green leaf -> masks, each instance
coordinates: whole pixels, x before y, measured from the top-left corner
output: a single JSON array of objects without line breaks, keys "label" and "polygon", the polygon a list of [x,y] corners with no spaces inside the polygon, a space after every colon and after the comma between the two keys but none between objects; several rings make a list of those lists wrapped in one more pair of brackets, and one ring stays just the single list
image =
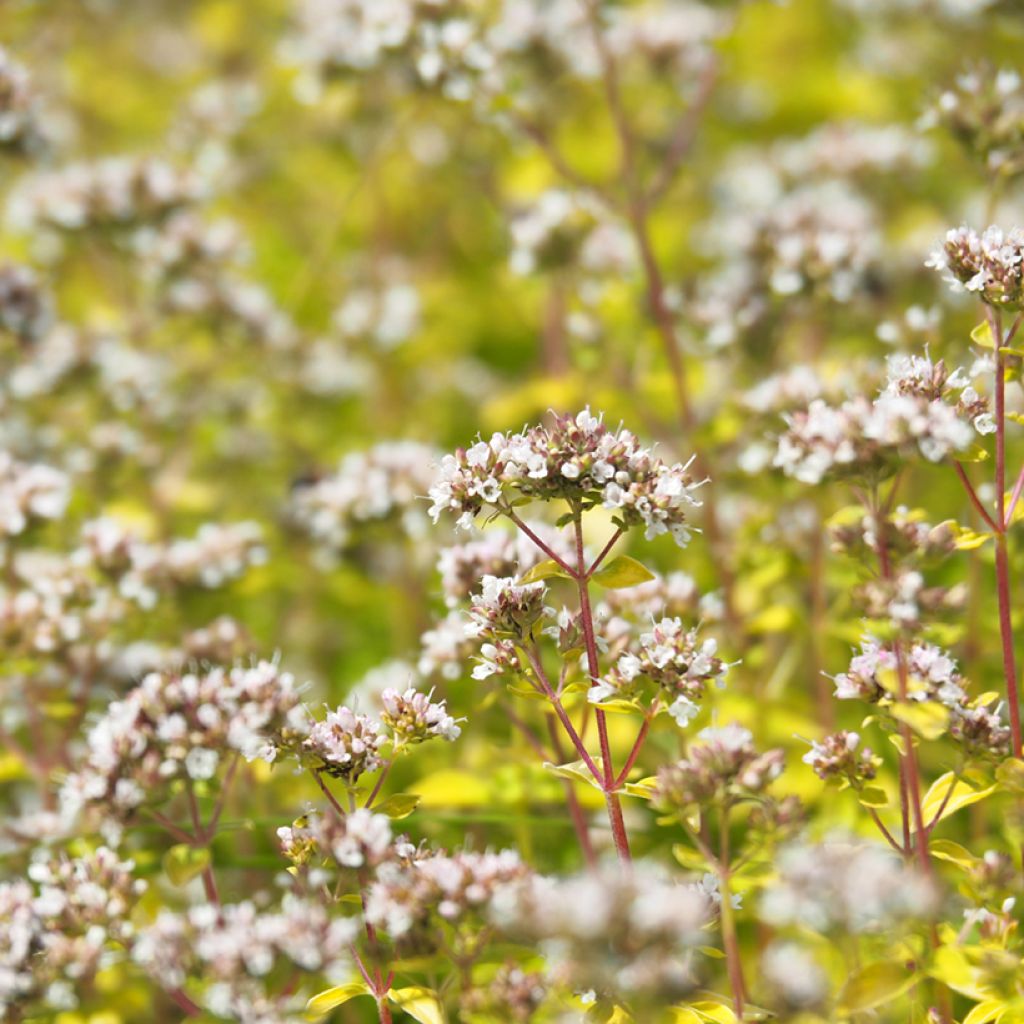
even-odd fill
[{"label": "green leaf", "polygon": [[862,806],[873,808],[879,808],[888,806],[889,802],[888,795],[879,787],[873,787],[869,786],[862,789],[858,792],[858,799]]},{"label": "green leaf", "polygon": [[715,1024],[736,1024],[737,1018],[734,1012],[725,1004],[709,1000],[690,1003],[690,1008],[698,1014],[701,1020],[715,1022]]},{"label": "green leaf", "polygon": [[401,1009],[405,1013],[422,1024],[445,1024],[444,1012],[435,992],[429,989],[421,987],[410,987],[404,989],[392,990],[388,993],[388,999]]},{"label": "green leaf", "polygon": [[363,980],[350,983],[333,987],[316,994],[308,1000],[305,1009],[305,1016],[307,1020],[315,1021],[337,1007],[358,996],[371,994]]},{"label": "green leaf", "polygon": [[994,349],[994,340],[990,324],[987,319],[974,326],[970,333],[970,338],[974,343],[986,348]]},{"label": "green leaf", "polygon": [[701,1019],[697,1013],[691,1009],[683,1007],[672,1008],[672,1024],[701,1024]]},{"label": "green leaf", "polygon": [[[601,790],[601,783],[595,779],[589,768],[583,760],[578,761],[562,765],[558,765],[548,762],[544,762],[543,767],[554,774],[573,781],[583,782]],[[600,771],[601,765],[600,758],[595,758],[594,763]]]},{"label": "green leaf", "polygon": [[[962,808],[982,800],[995,791],[996,785],[976,785],[962,778],[953,783],[954,773],[948,771],[938,778],[929,789],[922,802],[922,810],[925,826],[931,822],[945,801],[945,805],[938,820],[943,820]],[[947,801],[947,794],[952,784],[953,790]]]},{"label": "green leaf", "polygon": [[1001,1000],[991,999],[978,1003],[968,1014],[964,1019],[963,1024],[989,1024],[989,1022],[998,1022],[1006,1012],[1008,1008],[1006,1003]]},{"label": "green leaf", "polygon": [[890,711],[896,719],[909,725],[918,735],[927,740],[937,739],[945,733],[949,725],[950,714],[949,709],[940,704],[930,702],[920,703],[908,703],[894,704]]},{"label": "green leaf", "polygon": [[940,839],[929,842],[929,852],[933,857],[947,861],[965,869],[970,869],[977,863],[977,859],[964,847],[950,840]]},{"label": "green leaf", "polygon": [[403,819],[409,816],[420,803],[421,798],[420,794],[401,793],[393,795],[374,805],[372,809],[378,813],[382,813],[395,820]]},{"label": "green leaf", "polygon": [[520,577],[517,582],[521,585],[530,584],[553,578],[572,579],[571,575],[564,570],[554,559],[549,559],[539,563]]},{"label": "green leaf", "polygon": [[654,574],[639,561],[626,555],[622,555],[617,557],[596,572],[591,578],[593,582],[605,588],[612,589],[628,588],[655,578]]},{"label": "green leaf", "polygon": [[852,974],[840,993],[839,1000],[842,1010],[848,1013],[855,1013],[865,1011],[892,1001],[913,986],[916,980],[915,975],[906,968],[905,964],[893,961],[881,961],[865,966]]},{"label": "green leaf", "polygon": [[208,847],[198,847],[185,843],[172,846],[165,854],[163,858],[163,867],[166,874],[173,885],[181,887],[187,884],[201,874],[211,864],[211,853]]}]

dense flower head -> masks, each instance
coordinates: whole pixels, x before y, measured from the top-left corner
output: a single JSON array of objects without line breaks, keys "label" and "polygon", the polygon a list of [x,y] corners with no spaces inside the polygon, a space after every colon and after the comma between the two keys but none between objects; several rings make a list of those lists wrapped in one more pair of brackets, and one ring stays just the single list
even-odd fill
[{"label": "dense flower head", "polygon": [[486,640],[509,637],[522,638],[529,635],[535,625],[545,613],[544,599],[546,590],[543,583],[520,584],[512,577],[483,576],[479,592],[472,596],[467,634]]},{"label": "dense flower head", "polygon": [[380,751],[387,739],[380,731],[380,725],[368,716],[357,713],[347,707],[343,706],[327,713],[324,719],[313,723],[303,744],[304,749],[310,753],[328,774],[354,783],[363,773],[376,771],[383,763]]},{"label": "dense flower head", "polygon": [[695,804],[706,805],[717,800],[733,800],[755,797],[780,775],[784,766],[784,752],[778,749],[757,754],[750,731],[736,724],[707,728],[699,733],[686,758],[659,769],[654,791],[654,802],[665,809],[682,810]]},{"label": "dense flower head", "polygon": [[[949,712],[950,735],[970,752],[979,755],[1003,755],[1008,748],[1009,730],[1000,718],[1001,706],[993,709],[971,700],[966,681],[960,673],[956,661],[943,649],[931,644],[915,643],[904,652],[906,700],[915,703],[929,702],[941,705]],[[860,700],[875,704],[890,705],[900,694],[899,663],[895,648],[868,637],[851,660],[848,670],[835,677],[835,696],[841,700]]]},{"label": "dense flower head", "polygon": [[7,49],[0,47],[0,150],[9,150],[21,153],[31,153],[39,148],[43,141],[39,104],[27,69],[13,57]]},{"label": "dense flower head", "polygon": [[252,900],[219,907],[209,904],[194,907],[181,915],[163,909],[152,923],[141,929],[131,951],[135,965],[167,989],[179,989],[193,977],[203,982],[202,1004],[214,1016],[251,1024],[278,1024],[300,1012],[307,998],[282,985],[276,995],[273,974],[283,964],[289,972],[315,973],[345,971],[349,965],[348,949],[356,934],[358,924],[351,918],[331,916],[321,901],[285,895],[277,908],[263,909]]},{"label": "dense flower head", "polygon": [[527,970],[513,962],[500,966],[491,979],[486,983],[470,989],[462,998],[461,1005],[462,1012],[473,1015],[470,1019],[497,1019],[506,1020],[513,1024],[526,1024],[532,1019],[547,995],[549,988],[548,980],[542,971]]},{"label": "dense flower head", "polygon": [[39,341],[52,326],[54,319],[51,296],[43,286],[35,272],[27,265],[15,263],[0,264],[0,336],[7,332],[25,346]]},{"label": "dense flower head", "polygon": [[12,536],[20,534],[33,522],[58,519],[63,516],[70,496],[70,482],[66,474],[55,468],[39,463],[22,462],[6,451],[0,451],[0,536]]},{"label": "dense flower head", "polygon": [[895,463],[919,454],[929,461],[938,462],[950,455],[968,448],[975,438],[975,431],[954,407],[944,400],[931,400],[921,395],[884,390],[874,401],[859,395],[835,407],[820,399],[813,400],[806,410],[787,414],[785,418],[788,429],[780,438],[773,462],[787,474],[804,483],[817,484],[830,475],[865,475],[890,473]]},{"label": "dense flower head", "polygon": [[382,929],[395,941],[405,938],[430,939],[430,931],[436,931],[438,922],[457,924],[471,915],[477,920],[486,919],[492,905],[508,887],[533,874],[515,851],[508,850],[497,852],[418,853],[410,857],[381,865],[366,895],[366,918],[371,924]]},{"label": "dense flower head", "polygon": [[1011,68],[980,67],[960,73],[952,85],[942,91],[937,100],[922,119],[924,126],[941,125],[960,141],[971,155],[980,160],[988,171],[1006,177],[1012,177],[1024,171],[1024,82],[1018,72]]},{"label": "dense flower head", "polygon": [[801,759],[823,780],[838,778],[856,786],[876,776],[876,761],[869,747],[860,748],[860,736],[857,732],[839,731],[812,743],[811,750]]},{"label": "dense flower head", "polygon": [[574,417],[558,415],[552,427],[536,426],[517,434],[494,434],[491,439],[444,457],[439,477],[430,490],[432,516],[436,522],[443,511],[458,514],[460,526],[467,526],[489,505],[502,509],[522,497],[604,506],[626,527],[645,525],[647,539],[669,531],[682,547],[691,536],[685,513],[700,504],[694,495],[696,487],[683,464],[667,465],[638,443],[631,433],[623,429],[611,430],[587,408]]},{"label": "dense flower head", "polygon": [[110,959],[108,950],[113,943],[122,946],[132,941],[133,929],[128,917],[146,885],[134,876],[134,862],[120,860],[112,850],[102,847],[77,858],[39,854],[29,866],[27,877],[0,884],[0,1014],[7,1015],[37,999],[58,1007],[74,1001],[75,992]]},{"label": "dense flower head", "polygon": [[927,880],[884,847],[863,842],[834,839],[821,843],[797,843],[781,849],[777,861],[779,878],[766,888],[761,900],[760,913],[763,920],[774,927],[797,925],[821,934],[839,931],[847,934],[880,931],[907,919],[927,916],[934,907],[934,890]]},{"label": "dense flower head", "polygon": [[343,458],[335,472],[311,483],[297,486],[292,497],[292,514],[298,525],[329,552],[338,552],[347,546],[358,529],[374,522],[396,519],[413,538],[422,533],[423,519],[420,500],[434,481],[435,449],[413,442],[392,442],[378,445],[364,452],[350,453]]},{"label": "dense flower head", "polygon": [[161,800],[172,779],[210,780],[233,755],[273,762],[279,745],[303,729],[306,718],[294,677],[266,660],[251,667],[215,668],[203,673],[184,672],[151,673],[122,699],[113,702],[88,733],[88,752],[61,789],[62,811],[71,818],[84,806],[98,805],[114,815],[126,815],[145,802]]},{"label": "dense flower head", "polygon": [[694,953],[702,941],[703,929],[717,917],[715,894],[702,885],[678,881],[652,865],[641,862],[628,872],[605,870],[566,878],[531,876],[500,894],[495,906],[495,920],[506,933],[539,943],[557,979],[577,989],[593,989],[602,994],[644,998],[677,996],[692,989],[698,981]]},{"label": "dense flower head", "polygon": [[9,199],[9,217],[16,227],[28,231],[44,227],[70,232],[91,228],[121,228],[149,221],[158,221],[172,212],[201,198],[204,190],[199,177],[192,171],[180,168],[159,157],[106,157],[96,162],[74,163],[56,170],[43,172],[24,180]]},{"label": "dense flower head", "polygon": [[440,737],[452,742],[460,736],[461,730],[455,719],[448,713],[446,701],[432,701],[433,691],[425,694],[411,687],[402,692],[392,689],[385,690],[380,697],[383,707],[381,718],[384,725],[392,731],[396,744],[411,744],[418,743],[433,737]]},{"label": "dense flower head", "polygon": [[973,229],[964,226],[948,231],[943,247],[933,252],[925,265],[945,273],[945,280],[952,285],[954,291],[965,291],[976,294],[988,305],[1013,309],[1019,308],[1024,298],[1024,230],[1017,228],[1006,231],[996,226],[987,227],[980,235]]},{"label": "dense flower head", "polygon": [[420,650],[416,664],[417,670],[424,679],[441,678],[450,680],[459,678],[466,662],[471,656],[476,646],[475,639],[468,634],[474,631],[461,612],[453,611],[426,630],[420,639]]},{"label": "dense flower head", "polygon": [[379,865],[392,853],[392,835],[390,821],[386,815],[375,813],[365,808],[359,808],[345,815],[311,813],[289,827],[279,827],[277,834],[284,855],[299,865],[308,863],[317,854],[324,858],[332,858],[340,868],[360,868]]},{"label": "dense flower head", "polygon": [[511,222],[513,248],[509,263],[514,272],[523,274],[566,267],[578,267],[583,273],[594,276],[629,273],[635,265],[637,258],[632,237],[626,226],[613,219],[605,208],[586,194],[578,195],[559,189],[544,192],[530,208],[522,211]]},{"label": "dense flower head", "polygon": [[605,679],[593,684],[587,696],[595,704],[614,695],[627,696],[634,692],[639,679],[647,679],[654,683],[664,696],[669,712],[680,725],[685,725],[699,710],[695,702],[702,697],[708,684],[713,681],[720,683],[727,667],[717,656],[717,642],[713,639],[700,640],[696,629],[685,629],[680,618],[664,618],[653,624],[651,631],[641,635],[637,647],[620,655]]}]

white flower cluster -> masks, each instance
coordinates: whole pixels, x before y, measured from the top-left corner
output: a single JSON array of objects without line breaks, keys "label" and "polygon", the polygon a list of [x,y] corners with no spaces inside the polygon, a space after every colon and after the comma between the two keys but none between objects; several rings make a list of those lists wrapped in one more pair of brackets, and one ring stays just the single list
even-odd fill
[{"label": "white flower cluster", "polygon": [[607,209],[589,195],[552,188],[541,194],[531,206],[513,217],[510,226],[512,245],[510,267],[516,274],[523,275],[556,267],[577,267],[586,274],[597,277],[609,275],[622,276],[633,271],[637,264],[636,248],[627,226],[614,218]]},{"label": "white flower cluster", "polygon": [[456,720],[448,713],[446,701],[433,701],[433,690],[426,694],[409,687],[401,691],[388,687],[379,695],[380,711],[379,721],[369,715],[357,713],[346,705],[328,712],[324,718],[309,725],[301,748],[314,758],[318,770],[353,784],[363,773],[377,771],[384,763],[384,747],[390,744],[393,754],[408,746],[438,737],[453,742],[462,732]]},{"label": "white flower cluster", "polygon": [[731,261],[756,261],[758,275],[765,275],[767,289],[775,296],[787,297],[818,292],[838,302],[849,302],[863,285],[866,273],[879,260],[880,244],[873,208],[857,193],[840,181],[824,181],[785,192],[763,207],[740,212],[727,224],[718,226],[719,240],[728,246],[723,252]]},{"label": "white flower cluster", "polygon": [[426,630],[420,639],[420,650],[417,662],[417,670],[424,679],[431,679],[436,677],[451,680],[459,678],[467,661],[472,655],[477,646],[474,638],[468,634],[473,628],[461,611],[453,611]]},{"label": "white flower cluster", "polygon": [[994,225],[988,227],[980,235],[974,230],[965,226],[948,231],[943,246],[932,253],[926,262],[926,266],[944,273],[944,280],[951,285],[953,291],[973,293],[990,305],[1015,309],[1024,301],[1024,229],[1014,228],[1006,232]]},{"label": "white flower cluster", "polygon": [[783,772],[785,755],[781,749],[773,749],[759,755],[755,748],[751,731],[734,723],[726,726],[705,728],[697,735],[697,742],[689,747],[687,757],[659,769],[654,794],[655,803],[667,809],[682,810],[695,804],[703,806],[725,797],[747,799],[759,795]]},{"label": "white flower cluster", "polygon": [[131,940],[133,929],[127,918],[146,883],[133,877],[134,862],[120,861],[114,852],[103,847],[79,858],[38,858],[28,868],[28,878],[0,883],[0,1014],[6,1019],[17,1019],[20,1011],[37,999],[58,1009],[74,1004],[76,992],[110,959],[109,944],[114,941],[121,945]]},{"label": "white flower cluster", "polygon": [[292,515],[301,528],[328,552],[335,553],[344,549],[358,529],[372,523],[390,519],[397,520],[410,536],[417,537],[423,533],[425,522],[420,501],[432,484],[438,453],[432,448],[413,442],[390,442],[380,444],[364,452],[350,453],[344,457],[335,473],[311,484],[297,487],[292,498]]},{"label": "white flower cluster", "polygon": [[967,71],[957,76],[955,84],[942,92],[936,103],[920,120],[919,125],[926,128],[941,125],[966,146],[972,155],[981,159],[989,172],[1007,178],[1020,174],[1024,169],[1024,80],[1016,70],[983,68]]},{"label": "white flower cluster", "polygon": [[23,344],[36,343],[43,338],[53,323],[52,298],[41,284],[35,272],[27,265],[16,263],[0,263],[0,332],[8,332]]},{"label": "white flower cluster", "polygon": [[533,875],[502,892],[494,905],[495,920],[504,931],[537,943],[546,956],[557,979],[575,989],[638,997],[677,997],[697,985],[695,950],[701,943],[705,927],[717,917],[716,901],[702,885],[682,883],[643,861],[628,872],[606,870],[562,879]]},{"label": "white flower cluster", "polygon": [[274,980],[274,969],[287,965],[286,972],[345,973],[350,969],[348,948],[357,935],[357,922],[351,918],[331,916],[321,900],[309,900],[286,894],[277,909],[266,910],[249,901],[218,907],[210,904],[194,907],[182,915],[163,909],[153,923],[141,929],[132,949],[133,961],[166,989],[179,990],[192,978],[204,981],[202,1004],[213,1016],[249,1024],[279,1024],[300,1014],[307,997]]},{"label": "white flower cluster", "polygon": [[376,347],[386,352],[397,348],[416,334],[420,327],[421,303],[419,292],[413,284],[400,279],[391,279],[377,286],[354,287],[345,297],[333,314],[333,323],[344,339],[367,339]]},{"label": "white flower cluster", "polygon": [[231,754],[273,762],[280,744],[306,726],[306,715],[294,677],[266,660],[250,668],[214,669],[204,673],[152,673],[122,699],[114,702],[90,730],[87,739],[88,751],[82,763],[67,778],[60,792],[62,812],[71,820],[84,808],[96,804],[114,815],[126,815],[147,801],[160,801],[164,796],[172,779],[210,780]]},{"label": "white flower cluster", "polygon": [[611,430],[587,408],[574,417],[558,416],[552,427],[536,426],[517,434],[494,434],[491,439],[444,457],[439,478],[430,489],[431,515],[436,522],[444,511],[456,513],[460,527],[468,527],[487,504],[498,508],[520,497],[600,504],[612,511],[625,528],[644,524],[647,540],[669,531],[681,547],[691,539],[685,512],[700,505],[694,493],[697,487],[687,473],[688,464],[666,464],[638,444],[633,434],[623,429]]},{"label": "white flower cluster", "polygon": [[219,587],[242,576],[247,569],[264,564],[267,558],[261,528],[254,521],[229,524],[208,523],[201,525],[194,538],[180,538],[164,543],[145,542],[130,528],[111,518],[103,518],[86,523],[82,532],[82,546],[74,558],[79,565],[92,564],[117,579],[120,594],[146,608],[154,606],[160,589],[172,586],[198,586],[210,589]]},{"label": "white flower cluster", "polygon": [[8,149],[20,152],[33,152],[42,141],[39,104],[32,88],[30,77],[25,67],[14,59],[7,49],[0,47],[0,149]]},{"label": "white flower cluster", "polygon": [[[1001,719],[1001,704],[991,710],[983,704],[971,700],[967,691],[967,683],[960,673],[956,661],[943,649],[931,644],[914,643],[906,653],[906,700],[914,702],[934,702],[950,711],[950,736],[977,755],[992,754],[1002,756],[1008,751],[1009,730]],[[842,700],[861,700],[871,703],[895,701],[899,691],[897,654],[893,648],[868,637],[862,644],[860,652],[854,655],[847,670],[835,677],[835,697]]]},{"label": "white flower cluster", "polygon": [[49,466],[37,463],[26,463],[18,460],[9,452],[0,450],[0,536],[14,536],[22,533],[33,521],[54,520],[63,517],[70,495],[70,484],[66,474]]},{"label": "white flower cluster", "polygon": [[932,155],[930,145],[918,135],[897,124],[877,125],[849,121],[828,123],[800,138],[785,140],[772,147],[771,158],[787,176],[795,180],[806,179],[817,175],[851,177],[870,172],[893,173],[923,167]]},{"label": "white flower cluster", "polygon": [[74,163],[57,170],[38,173],[21,181],[8,198],[8,217],[13,227],[24,232],[47,228],[71,232],[91,228],[123,227],[161,219],[175,210],[203,198],[204,189],[197,175],[157,157],[106,157],[96,162]]},{"label": "white flower cluster", "polygon": [[713,681],[721,685],[727,667],[717,656],[717,642],[713,639],[699,640],[696,629],[685,629],[680,618],[666,618],[654,622],[652,630],[641,635],[636,650],[629,650],[620,656],[606,678],[594,684],[588,692],[588,700],[595,704],[616,697],[628,698],[636,693],[638,679],[648,679],[664,693],[669,713],[682,728],[699,714],[699,706],[694,702],[702,697],[708,684]]},{"label": "white flower cluster", "polygon": [[[574,0],[501,0],[492,7],[453,0],[387,0],[368,6],[358,0],[296,0],[294,29],[283,45],[285,59],[303,69],[296,89],[303,98],[316,100],[330,75],[360,73],[384,66],[403,82],[438,88],[448,98],[458,102],[473,101],[485,113],[490,113],[488,101],[511,95],[523,106],[531,101],[543,77],[555,65],[560,76],[595,79],[603,64],[586,11]],[[723,19],[706,6],[676,0],[669,6],[601,10],[606,48],[618,60],[658,61],[659,66],[670,70],[680,89],[707,63],[709,42],[721,31]]]},{"label": "white flower cluster", "polygon": [[365,808],[359,808],[341,817],[336,814],[310,814],[304,819],[290,827],[279,827],[277,833],[284,855],[298,864],[304,864],[317,852],[332,857],[341,868],[360,868],[381,864],[392,852],[392,835],[390,821],[386,815],[375,813]]},{"label": "white flower cluster", "polygon": [[418,743],[433,737],[439,737],[451,742],[460,736],[461,730],[455,719],[448,713],[445,701],[436,702],[432,700],[433,691],[422,693],[413,688],[407,688],[402,692],[392,689],[385,690],[381,696],[382,709],[381,718],[384,725],[391,730],[396,744],[411,744]]},{"label": "white flower cluster", "polygon": [[933,13],[956,19],[972,17],[983,13],[1000,1],[998,0],[839,0],[842,4],[859,14],[867,16],[888,13],[898,14],[911,13]]},{"label": "white flower cluster", "polygon": [[327,713],[324,719],[313,723],[302,746],[313,755],[328,774],[354,782],[364,773],[375,771],[384,764],[380,752],[387,739],[380,731],[380,725],[367,715],[358,714],[347,707],[343,706]]},{"label": "white flower cluster", "polygon": [[380,866],[366,896],[366,919],[397,941],[415,932],[427,939],[439,920],[454,924],[471,915],[486,919],[492,906],[511,885],[530,876],[531,872],[514,850],[497,852],[458,851],[452,854],[434,853],[385,863]]},{"label": "white flower cluster", "polygon": [[765,888],[759,911],[763,920],[774,927],[799,926],[820,934],[880,932],[908,919],[919,919],[928,915],[935,906],[935,893],[928,881],[883,847],[858,841],[843,841],[836,839],[817,844],[799,843],[781,849],[776,861],[778,877]]},{"label": "white flower cluster", "polygon": [[980,414],[975,416],[975,426],[965,419],[956,406],[945,400],[886,388],[874,401],[859,395],[835,407],[820,399],[813,400],[806,410],[785,414],[788,431],[780,437],[773,464],[802,483],[817,484],[830,475],[868,474],[887,471],[897,462],[918,453],[930,462],[938,462],[950,455],[968,448],[975,438],[975,429],[987,431],[989,422]]}]

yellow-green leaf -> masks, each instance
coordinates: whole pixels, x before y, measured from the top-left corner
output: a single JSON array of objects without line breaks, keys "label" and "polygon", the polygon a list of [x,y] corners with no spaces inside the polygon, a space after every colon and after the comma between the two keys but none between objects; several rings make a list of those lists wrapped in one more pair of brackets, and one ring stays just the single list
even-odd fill
[{"label": "yellow-green leaf", "polygon": [[878,808],[888,806],[889,800],[887,794],[879,787],[874,787],[868,786],[860,790],[857,795],[860,803],[865,807]]},{"label": "yellow-green leaf", "polygon": [[421,801],[421,796],[417,794],[405,793],[400,793],[391,796],[372,807],[376,812],[384,814],[393,819],[398,820],[406,818],[414,811]]},{"label": "yellow-green leaf", "polygon": [[971,853],[961,845],[949,840],[940,839],[929,842],[929,852],[933,857],[953,863],[965,869],[969,869],[978,861]]},{"label": "yellow-green leaf", "polygon": [[358,981],[343,985],[335,986],[319,993],[308,1000],[305,1010],[306,1019],[315,1021],[335,1008],[356,997],[370,994],[369,990],[364,982]]},{"label": "yellow-green leaf", "polygon": [[602,587],[610,589],[618,589],[631,587],[655,578],[654,574],[639,561],[629,556],[622,555],[617,557],[593,574],[590,580]]},{"label": "yellow-green leaf", "polygon": [[401,1009],[405,1013],[422,1024],[445,1024],[444,1012],[435,992],[429,989],[421,987],[410,987],[404,989],[392,990],[388,993],[388,999]]},{"label": "yellow-green leaf", "polygon": [[974,326],[970,333],[970,337],[973,342],[983,347],[991,349],[994,348],[994,340],[991,327],[987,319]]},{"label": "yellow-green leaf", "polygon": [[891,711],[894,717],[910,726],[912,730],[926,740],[934,740],[943,735],[949,726],[950,714],[949,709],[940,704],[929,702],[918,703],[904,702],[893,705]]},{"label": "yellow-green leaf", "polygon": [[539,582],[553,578],[560,578],[571,579],[572,577],[552,558],[539,563],[521,576],[518,581],[519,585],[524,585]]},{"label": "yellow-green leaf", "polygon": [[906,969],[905,964],[893,961],[881,961],[865,966],[851,975],[840,994],[839,1001],[843,1011],[850,1013],[865,1011],[884,1004],[898,997],[910,988],[916,981],[915,975]]},{"label": "yellow-green leaf", "polygon": [[[581,760],[559,766],[549,762],[544,762],[543,767],[554,774],[573,781],[583,782],[596,788],[600,789],[601,785],[595,778],[586,764]],[[595,764],[599,770],[601,766],[600,759],[595,759]]]},{"label": "yellow-green leaf", "polygon": [[[943,808],[938,820],[943,820],[960,809],[983,799],[996,790],[996,785],[975,785],[962,778],[953,783],[954,773],[948,772],[938,778],[929,789],[922,802],[923,819],[926,826],[933,820],[941,807]],[[953,788],[947,799],[951,784]]]},{"label": "yellow-green leaf", "polygon": [[690,1008],[697,1013],[702,1020],[714,1022],[718,1024],[736,1024],[737,1020],[735,1013],[725,1004],[709,1000],[690,1003]]},{"label": "yellow-green leaf", "polygon": [[1003,1016],[1008,1008],[1004,1001],[992,999],[983,1001],[975,1006],[964,1019],[963,1024],[986,1024],[999,1021]]},{"label": "yellow-green leaf", "polygon": [[211,864],[211,854],[208,847],[197,847],[186,843],[182,843],[171,847],[165,854],[163,858],[163,869],[174,886],[184,886],[197,877]]}]

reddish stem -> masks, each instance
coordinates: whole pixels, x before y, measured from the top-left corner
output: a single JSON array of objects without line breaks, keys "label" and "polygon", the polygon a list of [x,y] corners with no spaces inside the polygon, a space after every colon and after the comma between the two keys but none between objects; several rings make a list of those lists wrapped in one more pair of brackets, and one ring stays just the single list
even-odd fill
[{"label": "reddish stem", "polygon": [[640,754],[649,731],[654,712],[653,708],[645,717],[644,722],[624,765],[616,779],[613,787],[618,790],[626,781]]},{"label": "reddish stem", "polygon": [[547,697],[577,752],[597,782],[601,783],[603,774],[594,761],[571,721],[560,700],[553,690],[544,670],[537,653],[528,647],[523,647],[524,651],[542,690]]},{"label": "reddish stem", "polygon": [[561,568],[575,579],[576,571],[570,566],[551,548],[517,515],[513,509],[509,508],[504,511],[511,520],[532,542]]},{"label": "reddish stem", "polygon": [[620,537],[622,536],[623,530],[619,527],[587,570],[585,575],[588,579],[593,576]]},{"label": "reddish stem", "polygon": [[982,504],[961,463],[954,462],[956,471],[973,506],[991,530],[998,531],[999,529],[995,521]]}]

